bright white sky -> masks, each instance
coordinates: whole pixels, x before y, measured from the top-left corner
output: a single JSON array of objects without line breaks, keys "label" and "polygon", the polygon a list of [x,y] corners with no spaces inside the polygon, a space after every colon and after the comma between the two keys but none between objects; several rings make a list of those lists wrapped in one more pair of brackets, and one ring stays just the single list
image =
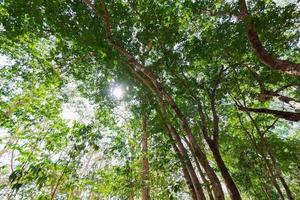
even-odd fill
[{"label": "bright white sky", "polygon": [[297,0],[272,0],[279,6],[280,6],[284,7],[292,3],[295,4],[297,4]]},{"label": "bright white sky", "polygon": [[[297,1],[298,0],[273,0],[273,2],[275,2],[278,6],[282,6],[284,7],[290,4],[298,4]],[[238,1],[236,0],[225,0],[228,2],[235,3]]]},{"label": "bright white sky", "polygon": [[0,69],[4,66],[11,65],[15,63],[8,57],[4,55],[0,54]]},{"label": "bright white sky", "polygon": [[92,122],[95,116],[95,105],[90,101],[86,98],[82,97],[77,89],[77,83],[73,80],[72,80],[63,88],[63,92],[69,97],[69,101],[68,102],[63,104],[62,106],[62,110],[61,117],[69,122],[69,126],[70,125],[75,121],[82,122],[80,123],[88,124]]}]

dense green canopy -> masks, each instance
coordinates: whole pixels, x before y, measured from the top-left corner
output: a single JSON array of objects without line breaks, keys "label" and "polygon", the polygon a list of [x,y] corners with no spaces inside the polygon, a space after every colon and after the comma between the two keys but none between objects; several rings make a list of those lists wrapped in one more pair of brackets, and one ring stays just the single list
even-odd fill
[{"label": "dense green canopy", "polygon": [[290,3],[268,0],[135,0],[80,0],[54,0],[50,1],[32,0],[0,0],[0,199],[183,199],[234,199],[296,199],[300,197],[300,31],[300,0]]}]

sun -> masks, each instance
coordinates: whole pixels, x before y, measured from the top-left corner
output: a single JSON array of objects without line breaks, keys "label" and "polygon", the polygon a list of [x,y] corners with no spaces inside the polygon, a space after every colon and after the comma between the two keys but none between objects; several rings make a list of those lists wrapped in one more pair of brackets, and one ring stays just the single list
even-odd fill
[{"label": "sun", "polygon": [[125,89],[120,85],[113,87],[112,90],[112,95],[115,99],[120,100],[125,96]]}]

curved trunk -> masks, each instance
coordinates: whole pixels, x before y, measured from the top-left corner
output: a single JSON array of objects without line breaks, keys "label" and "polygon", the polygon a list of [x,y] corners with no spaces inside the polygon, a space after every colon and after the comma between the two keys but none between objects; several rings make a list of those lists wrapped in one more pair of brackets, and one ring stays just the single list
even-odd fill
[{"label": "curved trunk", "polygon": [[272,56],[263,46],[258,36],[255,24],[251,18],[251,16],[248,11],[246,0],[240,0],[241,17],[243,20],[247,28],[247,35],[248,39],[250,42],[254,52],[260,61],[267,66],[272,69],[280,71],[286,74],[292,75],[295,76],[300,76],[300,64],[294,63],[290,61],[286,60],[282,60]]},{"label": "curved trunk", "polygon": [[166,126],[167,131],[168,135],[170,138],[172,146],[174,150],[179,158],[182,168],[184,177],[188,186],[193,200],[197,200],[197,197],[196,192],[193,185],[192,179],[191,179],[189,171],[184,161],[184,159],[182,155],[182,153],[177,146],[174,141],[170,132],[169,128]]},{"label": "curved trunk", "polygon": [[217,84],[214,89],[214,92],[210,95],[212,114],[213,112],[213,121],[212,119],[213,125],[212,132],[213,132],[212,136],[213,138],[210,137],[208,133],[207,121],[203,110],[202,104],[198,99],[198,111],[200,118],[200,125],[202,132],[203,136],[210,148],[213,153],[214,159],[215,159],[220,170],[223,178],[225,181],[228,190],[232,199],[240,200],[241,198],[238,190],[233,180],[230,175],[226,166],[221,157],[217,144],[219,136],[219,118],[216,110],[215,91]]},{"label": "curved trunk", "polygon": [[[213,194],[212,196],[212,192],[209,186],[210,184],[208,180],[206,179],[202,169],[201,168],[199,160],[196,155],[194,151],[191,152],[195,160],[196,166],[201,177],[201,178],[203,181],[205,185],[208,195],[210,200],[214,199]],[[191,145],[188,140],[184,137],[183,138],[190,149],[192,149]]]},{"label": "curved trunk", "polygon": [[177,153],[181,162],[183,173],[185,179],[188,186],[193,200],[197,200],[197,197],[195,189],[194,189],[192,181],[187,168],[186,169],[186,165],[183,164],[183,158],[178,154],[178,150],[175,146],[174,148],[175,145],[175,143],[173,147],[174,149]]},{"label": "curved trunk", "polygon": [[[204,174],[202,169],[200,165],[200,163],[198,159],[195,159],[196,166],[200,175],[201,178],[205,186],[208,196],[210,200],[214,200],[214,199],[211,188],[210,187],[210,182],[206,179],[205,174]],[[196,158],[196,157],[194,154],[193,156]]]}]

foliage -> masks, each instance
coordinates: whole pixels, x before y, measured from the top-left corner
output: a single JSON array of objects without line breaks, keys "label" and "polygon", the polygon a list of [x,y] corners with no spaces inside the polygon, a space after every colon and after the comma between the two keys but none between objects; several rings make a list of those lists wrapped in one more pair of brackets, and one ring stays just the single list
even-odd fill
[{"label": "foliage", "polygon": [[[141,195],[141,178],[142,158],[141,145],[143,129],[142,117],[146,116],[149,147],[146,154],[150,164],[149,181],[151,199],[182,199],[193,198],[186,183],[182,168],[189,159],[196,170],[197,161],[193,151],[188,133],[188,127],[204,155],[224,186],[224,176],[212,147],[214,143],[243,199],[280,199],[280,192],[274,183],[274,176],[282,191],[286,190],[280,175],[285,180],[294,197],[300,196],[299,183],[300,149],[299,120],[290,120],[277,114],[250,112],[248,108],[273,110],[292,113],[299,117],[300,79],[296,76],[291,76],[266,67],[253,51],[247,36],[247,23],[241,19],[239,3],[235,1],[184,1],[180,0],[98,1],[72,1],[8,0],[0,3],[0,48],[1,57],[6,56],[12,63],[0,65],[0,155],[6,162],[0,163],[0,197],[22,199],[139,199]],[[296,63],[300,63],[299,42],[299,4],[290,4],[284,7],[278,6],[272,1],[248,1],[248,6],[262,44],[271,54]],[[92,105],[94,112],[88,113],[91,109],[75,104],[75,110],[82,110],[80,116],[91,115],[89,120],[69,121],[63,118],[64,105],[78,98]],[[209,177],[204,168],[204,178],[198,178],[207,198],[213,184],[206,184],[204,179]],[[111,92],[116,85],[121,85],[126,93],[122,99],[114,98]],[[173,148],[181,142],[188,151],[184,158]],[[168,131],[168,124],[178,131],[179,141],[174,140]],[[289,102],[282,102],[279,97],[289,97]],[[271,95],[263,101],[260,97],[266,94]],[[74,94],[68,91],[73,83]],[[226,198],[231,196],[225,192]]]}]

